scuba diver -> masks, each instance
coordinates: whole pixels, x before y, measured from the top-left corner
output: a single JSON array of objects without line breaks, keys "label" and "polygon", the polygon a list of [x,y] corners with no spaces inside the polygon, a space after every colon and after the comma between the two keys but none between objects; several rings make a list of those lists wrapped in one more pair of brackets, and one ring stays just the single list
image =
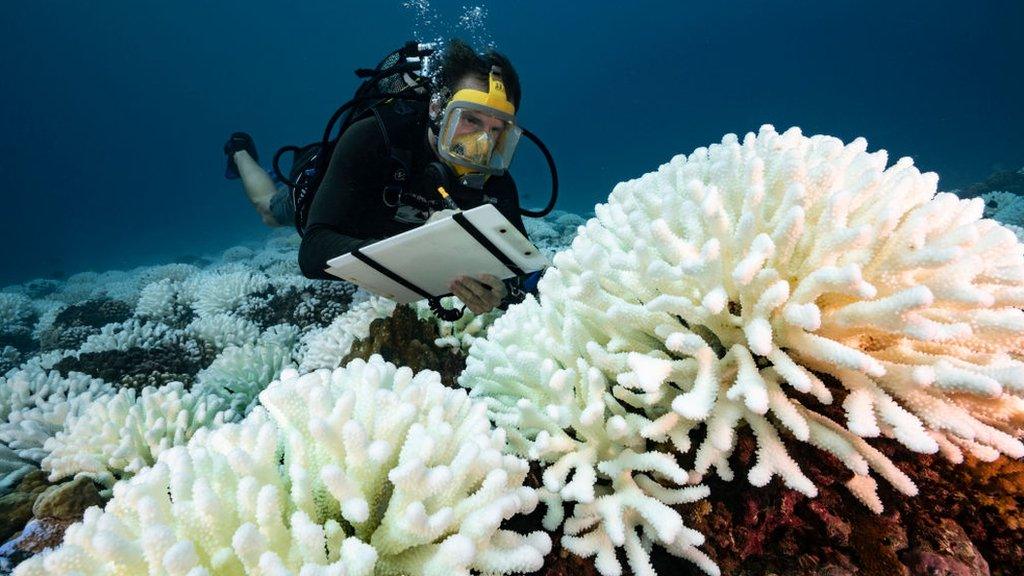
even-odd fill
[{"label": "scuba diver", "polygon": [[[528,236],[521,214],[539,218],[552,210],[557,196],[557,175],[551,155],[537,137],[515,124],[522,93],[517,72],[505,56],[492,50],[480,55],[463,41],[453,38],[439,55],[435,73],[420,75],[434,52],[433,46],[411,42],[386,57],[376,68],[355,71],[366,79],[354,98],[333,115],[320,141],[303,147],[288,146],[280,149],[274,159],[275,178],[260,166],[253,139],[238,131],[226,142],[227,178],[240,178],[247,194],[266,224],[273,226],[295,225],[302,237],[298,261],[304,276],[316,279],[338,279],[324,271],[326,260],[358,249],[456,212],[491,202],[524,236]],[[502,280],[490,275],[454,278],[448,289],[477,315],[497,307],[503,310],[534,292],[542,270]],[[538,145],[548,162],[554,188],[546,209],[535,213],[521,208],[516,185],[507,170],[520,137],[524,134]],[[289,178],[284,177],[277,163],[284,152],[294,153]],[[431,299],[431,308],[441,316],[451,320],[462,315],[441,309],[438,298]],[[345,114],[338,137],[332,140],[333,126]]]}]

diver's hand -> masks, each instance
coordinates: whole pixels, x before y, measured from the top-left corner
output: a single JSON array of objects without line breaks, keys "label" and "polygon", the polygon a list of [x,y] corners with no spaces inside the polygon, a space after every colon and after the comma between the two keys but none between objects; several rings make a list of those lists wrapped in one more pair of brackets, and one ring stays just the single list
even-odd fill
[{"label": "diver's hand", "polygon": [[423,223],[425,224],[448,217],[458,212],[458,211],[450,209],[442,209],[444,210],[437,211],[431,214],[427,220]]},{"label": "diver's hand", "polygon": [[497,306],[507,294],[507,289],[501,280],[492,275],[484,274],[477,280],[467,276],[460,276],[453,280],[449,287],[453,294],[461,300],[474,314],[478,315],[488,312]]}]

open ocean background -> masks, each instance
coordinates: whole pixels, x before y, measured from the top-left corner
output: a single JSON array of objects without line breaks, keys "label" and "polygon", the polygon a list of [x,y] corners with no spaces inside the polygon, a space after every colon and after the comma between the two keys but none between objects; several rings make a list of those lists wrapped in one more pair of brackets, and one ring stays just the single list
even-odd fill
[{"label": "open ocean background", "polygon": [[[535,0],[496,2],[375,2],[234,0],[203,2],[48,0],[6,3],[0,23],[0,190],[2,205],[0,284],[163,262],[209,253],[265,236],[266,230],[235,181],[224,180],[223,141],[236,129],[253,134],[265,165],[280,145],[313,141],[336,106],[347,100],[357,84],[353,69],[372,65],[404,40],[459,36],[483,47],[489,43],[512,58],[525,87],[520,122],[543,138],[556,157],[563,186],[558,208],[587,214],[617,183],[652,170],[673,156],[719,140],[725,133],[755,131],[764,122],[842,138],[867,137],[870,150],[888,149],[891,161],[909,154],[922,169],[940,173],[940,189],[951,190],[983,179],[995,170],[1024,167],[1024,4],[1018,1],[729,1],[550,2]],[[526,204],[537,209],[547,202],[547,174],[539,154],[525,140],[513,169]]]}]

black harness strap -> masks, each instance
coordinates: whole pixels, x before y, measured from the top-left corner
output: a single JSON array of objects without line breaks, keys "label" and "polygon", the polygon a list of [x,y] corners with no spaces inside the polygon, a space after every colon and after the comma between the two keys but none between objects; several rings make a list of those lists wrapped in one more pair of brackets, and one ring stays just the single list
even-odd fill
[{"label": "black harness strap", "polygon": [[390,279],[424,298],[433,298],[433,296],[424,290],[408,281],[404,278],[364,254],[358,248],[351,251],[352,255],[359,260]]},{"label": "black harness strap", "polygon": [[480,244],[492,254],[498,260],[517,276],[523,275],[525,272],[514,263],[481,232],[472,224],[468,220],[462,212],[453,214],[452,218],[456,222]]}]

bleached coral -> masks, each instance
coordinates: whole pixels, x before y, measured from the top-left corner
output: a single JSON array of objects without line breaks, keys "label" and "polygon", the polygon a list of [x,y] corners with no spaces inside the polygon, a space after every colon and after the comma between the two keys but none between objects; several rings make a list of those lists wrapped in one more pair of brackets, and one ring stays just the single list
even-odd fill
[{"label": "bleached coral", "polygon": [[[549,508],[543,527],[554,532],[564,522],[563,546],[582,557],[597,555],[596,568],[606,576],[622,574],[615,548],[626,547],[630,569],[637,574],[652,574],[647,553],[653,540],[675,555],[691,560],[710,574],[719,574],[717,566],[697,548],[705,538],[685,525],[681,516],[671,505],[695,501],[709,494],[705,486],[687,486],[691,478],[671,454],[650,448],[653,425],[639,431],[631,429],[643,415],[608,394],[614,385],[577,345],[558,342],[562,319],[542,309],[531,294],[523,303],[513,306],[490,327],[486,338],[478,338],[470,349],[466,370],[458,381],[488,403],[492,420],[508,431],[510,445],[518,454],[546,463],[541,498]],[[576,502],[573,516],[566,521],[562,502]],[[565,318],[564,330],[580,330],[580,320]]]},{"label": "bleached coral", "polygon": [[347,312],[340,316],[326,328],[312,332],[303,339],[299,354],[300,360],[299,371],[306,372],[321,368],[332,369],[338,367],[351,348],[353,342],[369,335],[369,327],[373,320],[390,316],[395,311],[395,301],[376,296],[370,296],[367,300],[353,303]]},{"label": "bleached coral", "polygon": [[103,511],[90,507],[83,520],[67,529],[63,545],[26,561],[14,571],[17,576],[74,572],[81,574],[335,574],[348,576],[501,574],[539,570],[551,543],[546,533],[523,535],[498,527],[505,518],[532,510],[538,500],[533,490],[522,485],[528,469],[526,462],[502,453],[505,435],[491,428],[482,405],[470,401],[464,392],[443,387],[437,373],[398,369],[375,356],[368,363],[358,360],[332,373],[325,370],[300,377],[292,371],[261,394],[261,405],[242,422],[199,432],[188,445],[164,451],[154,466],[114,486],[114,496]]},{"label": "bleached coral", "polygon": [[220,313],[207,316],[203,316],[195,319],[187,327],[185,331],[220,351],[231,346],[243,346],[254,341],[260,333],[259,327],[252,321],[233,314]]},{"label": "bleached coral", "polygon": [[230,313],[243,304],[248,296],[266,288],[269,284],[268,279],[264,274],[255,273],[250,270],[243,269],[229,272],[204,272],[190,277],[186,282],[186,289],[192,293],[193,297],[192,305],[194,309],[201,317],[206,317],[221,313]]},{"label": "bleached coral", "polygon": [[23,478],[32,471],[37,468],[35,463],[20,457],[12,450],[0,442],[0,496],[4,496]]},{"label": "bleached coral", "polygon": [[173,313],[179,284],[168,279],[162,280],[150,283],[141,290],[139,298],[136,304],[135,315],[140,317],[159,318],[169,317]]},{"label": "bleached coral", "polygon": [[38,314],[38,319],[32,329],[32,338],[39,341],[47,331],[51,329],[58,316],[67,306],[65,303],[55,300],[46,299],[33,301],[33,306]]},{"label": "bleached coral", "polygon": [[993,218],[1005,224],[1024,224],[1024,198],[1020,195],[1009,192],[1001,191],[994,191],[983,194],[981,197],[985,202],[985,208],[984,213],[985,217]]},{"label": "bleached coral", "polygon": [[225,416],[230,419],[248,413],[256,401],[259,393],[279,375],[284,367],[292,363],[292,349],[297,339],[297,332],[294,328],[287,329],[271,329],[257,341],[240,346],[229,346],[206,368],[199,372],[196,379],[196,393],[222,398],[229,405],[231,413]]},{"label": "bleached coral", "polygon": [[243,262],[252,259],[255,254],[254,250],[252,248],[245,246],[238,245],[226,249],[222,254],[222,260],[226,262]]},{"label": "bleached coral", "polygon": [[559,210],[555,210],[543,218],[539,219],[525,219],[524,223],[531,241],[535,245],[549,258],[554,254],[570,246],[572,240],[579,231],[579,227],[585,224],[586,219],[574,213]]},{"label": "bleached coral", "polygon": [[30,363],[28,367],[12,371],[0,380],[0,441],[15,451],[20,457],[38,462],[48,454],[43,447],[47,439],[62,430],[66,422],[84,411],[96,399],[112,395],[114,391],[110,384],[77,372],[71,372],[65,377],[55,370],[48,371]]},{"label": "bleached coral", "polygon": [[2,374],[13,368],[22,358],[21,352],[16,348],[5,344],[0,350],[0,374]]},{"label": "bleached coral", "polygon": [[186,391],[182,382],[173,382],[160,388],[146,387],[139,394],[133,389],[123,389],[111,397],[102,397],[93,403],[78,417],[72,417],[64,429],[45,442],[44,450],[49,454],[41,460],[41,468],[49,474],[49,480],[54,481],[70,476],[85,476],[110,487],[117,479],[126,478],[153,464],[161,453],[175,446],[184,445],[200,428],[219,425],[222,402],[219,398]]},{"label": "bleached coral", "polygon": [[140,268],[137,272],[137,277],[139,285],[143,288],[153,283],[165,280],[176,283],[181,282],[198,273],[200,269],[196,266],[190,264],[178,263],[167,264]]},{"label": "bleached coral", "polygon": [[79,353],[100,352],[110,350],[125,350],[132,347],[149,348],[154,348],[174,342],[181,337],[179,332],[162,323],[150,321],[142,321],[133,318],[121,323],[113,323],[103,326],[99,333],[89,336],[78,350]]},{"label": "bleached coral", "polygon": [[7,332],[28,322],[32,317],[34,312],[31,300],[26,296],[20,293],[4,292],[0,292],[0,333]]},{"label": "bleached coral", "polygon": [[[599,502],[602,490],[618,496],[622,476],[633,475],[640,493],[665,502],[665,481],[686,482],[684,473],[666,469],[654,483],[634,473],[645,459],[672,459],[693,449],[697,478],[714,467],[725,480],[733,477],[728,462],[740,423],[748,425],[758,444],[758,460],[746,476],[759,487],[778,474],[787,486],[813,497],[817,489],[787,452],[780,433],[832,453],[851,470],[850,490],[873,510],[881,511],[872,469],[905,494],[917,493],[912,481],[863,438],[890,436],[915,452],[937,452],[957,461],[965,449],[984,459],[1024,455],[1019,437],[1024,416],[1024,245],[996,221],[981,219],[983,203],[936,192],[936,175],[919,173],[907,157],[886,170],[886,152],[867,153],[863,138],[846,145],[827,136],[804,137],[797,128],[780,135],[766,125],[759,132],[676,157],[653,172],[619,185],[540,282],[540,298],[510,309],[472,349],[461,383],[488,398],[492,416],[509,431],[512,444],[529,457],[552,463],[545,473],[545,486],[570,502]],[[600,530],[612,544],[623,546],[622,515],[605,507]],[[832,422],[817,406],[841,400],[847,422]]]},{"label": "bleached coral", "polygon": [[1024,196],[1004,191],[996,191],[983,194],[981,198],[985,201],[985,216],[999,221],[1016,235],[1020,241],[1024,243]]}]

